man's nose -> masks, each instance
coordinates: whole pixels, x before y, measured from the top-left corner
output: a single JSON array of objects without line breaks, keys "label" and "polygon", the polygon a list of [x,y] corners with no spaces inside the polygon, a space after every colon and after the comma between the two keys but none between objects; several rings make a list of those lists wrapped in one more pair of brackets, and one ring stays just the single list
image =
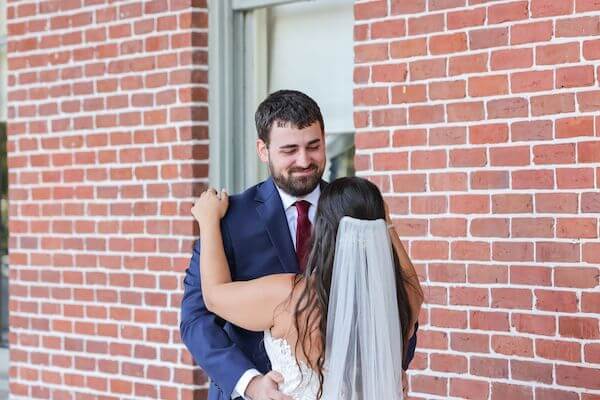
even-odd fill
[{"label": "man's nose", "polygon": [[310,164],[310,158],[308,152],[304,150],[300,150],[298,154],[298,159],[297,157],[296,162],[297,166],[303,168],[307,168]]}]

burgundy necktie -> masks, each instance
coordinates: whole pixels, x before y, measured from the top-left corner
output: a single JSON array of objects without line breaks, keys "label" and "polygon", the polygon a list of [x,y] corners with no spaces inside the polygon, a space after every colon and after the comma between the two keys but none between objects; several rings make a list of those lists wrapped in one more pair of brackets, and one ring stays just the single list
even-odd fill
[{"label": "burgundy necktie", "polygon": [[308,253],[308,244],[311,233],[311,223],[308,216],[308,213],[311,203],[305,200],[301,200],[294,203],[296,207],[297,211],[296,238],[296,253],[300,270],[302,273],[305,270]]}]

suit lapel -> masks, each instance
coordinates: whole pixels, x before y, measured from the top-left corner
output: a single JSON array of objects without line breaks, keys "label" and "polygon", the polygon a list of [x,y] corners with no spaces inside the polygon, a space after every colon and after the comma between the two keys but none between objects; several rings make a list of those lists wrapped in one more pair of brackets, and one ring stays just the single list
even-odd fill
[{"label": "suit lapel", "polygon": [[279,195],[271,177],[259,187],[255,200],[257,203],[256,209],[260,217],[263,221],[265,225],[270,239],[278,255],[284,271],[290,273],[298,273],[299,268],[290,234],[284,209]]}]

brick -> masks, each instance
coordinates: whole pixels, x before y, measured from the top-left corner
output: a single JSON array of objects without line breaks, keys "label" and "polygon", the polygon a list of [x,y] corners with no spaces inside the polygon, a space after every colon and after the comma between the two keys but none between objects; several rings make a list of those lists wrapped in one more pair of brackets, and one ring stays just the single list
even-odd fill
[{"label": "brick", "polygon": [[551,269],[547,267],[523,266],[517,266],[515,265],[510,267],[510,280],[511,284],[529,285],[538,286],[549,286],[552,284],[551,279]]},{"label": "brick", "polygon": [[427,234],[428,230],[428,224],[427,220],[416,219],[412,218],[399,218],[394,221],[394,225],[399,235],[404,237],[409,236],[417,237],[421,237]]},{"label": "brick", "polygon": [[559,319],[559,334],[563,337],[568,337],[580,339],[596,339],[600,338],[600,333],[597,320],[593,318],[560,316]]},{"label": "brick", "polygon": [[550,238],[554,237],[554,219],[550,218],[537,217],[535,218],[513,218],[511,221],[511,236],[516,238],[521,237],[531,237]]},{"label": "brick", "polygon": [[392,38],[397,38],[406,35],[406,23],[405,19],[394,19],[385,21],[373,22],[371,25],[371,39]]},{"label": "brick", "polygon": [[553,383],[553,365],[551,364],[529,361],[524,361],[514,359],[510,361],[511,374],[511,378],[517,380],[526,381],[541,382],[549,384]]},{"label": "brick", "polygon": [[470,231],[472,236],[479,237],[509,237],[509,220],[504,218],[476,218],[471,221],[470,226]]},{"label": "brick", "polygon": [[533,147],[534,161],[535,164],[570,164],[575,162],[575,145],[571,143],[571,144],[541,145]]},{"label": "brick", "polygon": [[446,74],[446,59],[443,58],[439,59],[431,59],[409,62],[410,80],[413,81],[428,79],[444,77]]},{"label": "brick", "polygon": [[492,245],[492,259],[498,261],[533,261],[534,251],[533,243],[521,242],[494,242]]},{"label": "brick", "polygon": [[553,44],[536,47],[536,64],[541,65],[546,65],[579,62],[580,48],[579,43],[566,43],[564,44]]},{"label": "brick", "polygon": [[426,85],[407,85],[393,86],[391,90],[392,94],[392,103],[396,104],[425,102],[427,99],[427,89]]},{"label": "brick", "polygon": [[429,146],[450,145],[457,145],[466,143],[466,129],[463,127],[443,127],[439,128],[431,128],[429,132]]},{"label": "brick", "polygon": [[450,197],[450,212],[458,214],[485,214],[489,213],[490,207],[490,199],[488,195],[474,195],[455,195]]},{"label": "brick", "polygon": [[479,53],[481,54],[467,55],[455,56],[449,58],[449,75],[452,76],[464,74],[468,73],[487,72],[487,65],[488,57],[487,53]]},{"label": "brick", "polygon": [[448,104],[447,106],[448,122],[469,121],[473,121],[482,120],[484,117],[484,110],[482,102],[469,102],[467,103],[458,103]]},{"label": "brick", "polygon": [[485,334],[476,333],[458,332],[451,332],[450,349],[461,352],[489,353],[489,336]]},{"label": "brick", "polygon": [[[600,141],[593,141],[589,142],[577,142],[578,162],[583,163],[600,162]],[[589,126],[586,127],[589,128]]]},{"label": "brick", "polygon": [[573,94],[558,94],[556,95],[550,95],[536,96],[531,99],[532,115],[536,116],[543,115],[566,113],[575,111],[575,102]]},{"label": "brick", "polygon": [[475,148],[473,149],[458,149],[450,150],[449,155],[449,163],[450,167],[481,167],[486,165],[487,159],[486,152],[484,148]]},{"label": "brick", "polygon": [[404,175],[393,175],[392,178],[393,184],[393,188],[395,192],[424,192],[426,184],[426,175],[422,174],[408,174]]},{"label": "brick", "polygon": [[363,149],[376,148],[385,147],[389,146],[390,136],[388,131],[376,131],[372,132],[360,132],[356,133],[355,138],[355,144],[356,148]]},{"label": "brick", "polygon": [[543,17],[563,15],[569,14],[573,12],[574,0],[563,0],[559,2],[554,1],[550,0],[531,0],[531,14],[533,18]]},{"label": "brick", "polygon": [[562,37],[592,36],[600,34],[600,17],[596,16],[591,16],[587,17],[581,17],[556,20],[556,37]]},{"label": "brick", "polygon": [[452,378],[450,380],[450,396],[466,399],[475,400],[487,400],[489,395],[489,383],[485,381],[468,379]]},{"label": "brick", "polygon": [[554,316],[512,313],[511,316],[511,326],[515,328],[518,332],[529,333],[547,336],[554,336],[556,332],[556,317]]},{"label": "brick", "polygon": [[592,169],[580,168],[558,168],[556,171],[557,185],[559,189],[579,189],[592,188],[594,185],[594,177]]},{"label": "brick", "polygon": [[445,150],[429,150],[427,151],[413,151],[411,154],[411,169],[422,169],[441,168],[445,168],[447,163]]},{"label": "brick", "polygon": [[411,212],[417,214],[436,214],[445,213],[448,207],[448,203],[445,196],[415,196],[411,198]]},{"label": "brick", "polygon": [[529,15],[528,1],[519,1],[505,4],[493,5],[488,8],[488,23],[493,24],[528,19]]},{"label": "brick", "polygon": [[536,309],[544,311],[567,312],[577,312],[577,298],[574,292],[547,290],[535,290],[536,302]]},{"label": "brick", "polygon": [[494,352],[501,354],[512,356],[529,357],[533,357],[534,353],[533,348],[533,340],[529,338],[514,336],[494,335],[491,339],[491,346]]},{"label": "brick", "polygon": [[[408,35],[418,35],[443,31],[445,23],[444,14],[430,14],[425,16],[417,17],[413,17],[408,19]],[[396,0],[399,2],[401,0]]]},{"label": "brick", "polygon": [[500,189],[509,187],[509,173],[506,171],[476,171],[471,173],[470,181],[470,185],[471,189],[477,190],[486,189]]},{"label": "brick", "polygon": [[596,111],[600,111],[600,91],[592,91],[590,92],[581,92],[577,93],[577,101],[579,105],[580,112]]},{"label": "brick", "polygon": [[424,124],[440,122],[444,122],[445,120],[444,109],[442,105],[435,105],[431,106],[428,105],[424,106],[411,106],[409,109],[409,124]]},{"label": "brick", "polygon": [[[403,63],[399,64],[391,64],[373,65],[371,68],[371,78],[373,82],[401,82],[405,81],[408,73],[406,64]],[[366,89],[379,89],[388,90],[385,88],[376,88],[372,87]]]},{"label": "brick", "polygon": [[396,41],[390,43],[390,54],[392,58],[406,58],[410,57],[426,55],[427,53],[427,38],[416,38],[414,39],[407,39]]},{"label": "brick", "polygon": [[548,140],[553,138],[553,123],[549,120],[534,120],[532,121],[526,121],[516,122],[511,124],[511,141],[517,141],[542,140]]},{"label": "brick", "polygon": [[488,243],[484,242],[456,241],[451,243],[452,259],[457,260],[490,260],[490,247]]},{"label": "brick", "polygon": [[554,188],[554,175],[552,170],[521,170],[512,172],[512,189],[550,189]]},{"label": "brick", "polygon": [[385,43],[377,43],[373,44],[368,44],[358,45],[354,47],[354,58],[356,63],[361,63],[377,61],[383,61],[388,59],[388,45]]},{"label": "brick", "polygon": [[404,108],[387,108],[385,109],[378,109],[372,111],[372,125],[376,127],[406,125],[407,121],[407,110]]},{"label": "brick", "polygon": [[583,261],[587,263],[600,263],[600,243],[584,243],[582,248],[583,254]]},{"label": "brick", "polygon": [[466,190],[467,186],[467,177],[465,173],[432,173],[429,177],[429,187],[431,191],[462,191]]},{"label": "brick", "polygon": [[576,12],[582,12],[600,10],[600,5],[597,0],[576,0]]},{"label": "brick", "polygon": [[392,15],[417,13],[424,12],[426,8],[425,0],[392,0],[391,11]]},{"label": "brick", "polygon": [[554,80],[553,71],[528,71],[511,74],[511,87],[512,93],[518,93],[551,90],[554,88]]},{"label": "brick", "polygon": [[433,82],[429,84],[429,95],[432,100],[447,99],[453,99],[464,98],[466,95],[466,84],[464,80],[454,80],[452,81]]},{"label": "brick", "polygon": [[427,143],[427,135],[425,129],[401,129],[393,131],[392,140],[392,145],[395,147],[413,146],[424,145]]},{"label": "brick", "polygon": [[508,93],[508,80],[506,75],[489,75],[484,77],[475,77],[469,78],[468,85],[469,89],[468,91],[470,96],[473,97],[494,96],[506,94]]},{"label": "brick", "polygon": [[[497,288],[491,288],[492,302],[491,304],[492,308],[524,309],[531,309],[533,302],[532,292],[528,289]],[[508,318],[507,320],[507,327],[508,325]]]},{"label": "brick", "polygon": [[388,94],[387,88],[378,88],[362,88],[354,90],[354,103],[356,106],[375,105],[384,105],[389,103]]},{"label": "brick", "polygon": [[597,219],[593,218],[557,218],[557,227],[556,231],[557,237],[566,238],[598,238],[598,232]]},{"label": "brick", "polygon": [[600,39],[595,40],[584,41],[583,44],[583,53],[584,59],[589,60],[596,60],[600,59]]},{"label": "brick", "polygon": [[378,1],[374,1],[367,3],[358,3],[354,4],[354,16],[356,20],[362,20],[383,17],[387,15],[387,0],[380,0]]},{"label": "brick", "polygon": [[460,287],[451,287],[450,290],[450,304],[457,305],[465,305],[487,307],[489,304],[489,297],[488,290],[482,288]]},{"label": "brick", "polygon": [[554,272],[555,286],[559,287],[580,288],[593,288],[598,285],[600,276],[596,268],[587,268],[565,267],[557,267]]},{"label": "brick", "polygon": [[432,55],[445,54],[459,52],[467,50],[467,35],[463,32],[455,33],[443,35],[433,36],[429,38],[429,49]]},{"label": "brick", "polygon": [[529,105],[526,99],[520,98],[505,98],[507,99],[492,100],[488,101],[487,105],[488,117],[490,119],[508,118],[525,117],[529,115],[528,108],[529,110]]},{"label": "brick", "polygon": [[524,166],[530,164],[530,151],[528,146],[514,146],[512,147],[499,147],[490,149],[490,165],[495,166]]},{"label": "brick", "polygon": [[466,236],[467,226],[466,220],[459,218],[437,218],[432,220],[430,224],[430,231],[432,236],[441,237],[462,237]]},{"label": "brick", "polygon": [[[465,267],[463,264],[442,264],[434,263],[428,265],[428,275],[430,280],[436,282],[466,282],[466,278]],[[465,325],[466,328],[466,312],[464,315]],[[449,311],[445,310],[446,311],[450,313]],[[433,314],[432,319],[433,321]]]},{"label": "brick", "polygon": [[584,213],[600,213],[600,193],[596,192],[587,192],[581,194],[581,211]]},{"label": "brick", "polygon": [[465,373],[468,369],[467,362],[467,358],[463,356],[452,355],[444,354],[432,354],[430,359],[431,365],[431,369],[435,371],[446,372],[461,373]]},{"label": "brick", "polygon": [[508,268],[504,266],[498,265],[486,265],[470,264],[467,271],[468,281],[470,283],[490,283],[494,284],[499,283],[508,283]]},{"label": "brick", "polygon": [[536,193],[535,196],[536,212],[541,213],[577,213],[578,209],[578,196],[574,193]]},{"label": "brick", "polygon": [[492,196],[492,212],[495,213],[530,213],[533,209],[533,200],[531,194],[498,194]]},{"label": "brick", "polygon": [[571,386],[579,388],[585,388],[593,390],[600,390],[600,371],[596,368],[589,368],[577,366],[561,365],[556,365],[556,379],[557,383],[563,386]]},{"label": "brick", "polygon": [[580,262],[580,248],[578,244],[558,242],[538,242],[536,245],[536,261],[541,262]]},{"label": "brick", "polygon": [[594,84],[594,66],[578,66],[574,67],[559,68],[556,72],[556,88],[567,88],[589,86]]},{"label": "brick", "polygon": [[[494,358],[475,356],[471,356],[470,371],[471,375],[493,378],[508,378],[508,360]],[[503,397],[506,398],[514,398],[512,397]]]},{"label": "brick", "polygon": [[[490,61],[491,69],[492,71],[499,70],[526,68],[530,68],[533,64],[533,50],[528,48],[523,48],[521,49],[517,49],[497,50],[492,52]],[[514,87],[512,92],[515,93]],[[550,80],[552,83],[552,78]]]},{"label": "brick", "polygon": [[511,45],[518,45],[527,43],[544,42],[551,40],[553,33],[553,22],[551,20],[547,21],[534,22],[514,25],[510,26],[511,34]]},{"label": "brick", "polygon": [[434,11],[446,9],[457,8],[462,7],[466,4],[466,0],[430,0],[428,3],[428,8],[430,11]]},{"label": "brick", "polygon": [[417,375],[411,378],[411,390],[422,393],[428,393],[440,396],[446,396],[448,384],[448,378],[423,375]]},{"label": "brick", "polygon": [[473,30],[469,32],[469,48],[473,50],[496,47],[508,45],[508,28],[486,28],[488,29]]},{"label": "brick", "polygon": [[567,341],[550,340],[542,339],[536,339],[536,354],[540,357],[553,360],[559,360],[573,362],[581,362],[581,344]]},{"label": "brick", "polygon": [[447,19],[448,29],[450,30],[474,27],[480,25],[484,25],[486,18],[486,9],[483,7],[478,7],[480,8],[468,9],[457,11],[449,12],[447,15]]},{"label": "brick", "polygon": [[392,153],[375,153],[372,155],[373,159],[373,169],[377,171],[402,170],[408,170],[408,152],[394,152]]}]

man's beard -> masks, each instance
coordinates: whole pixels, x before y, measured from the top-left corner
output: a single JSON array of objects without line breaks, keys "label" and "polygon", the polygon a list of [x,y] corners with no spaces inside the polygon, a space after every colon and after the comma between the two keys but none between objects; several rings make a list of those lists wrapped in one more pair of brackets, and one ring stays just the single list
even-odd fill
[{"label": "man's beard", "polygon": [[286,177],[282,174],[277,174],[275,171],[270,161],[268,165],[272,177],[279,188],[290,195],[296,197],[302,197],[312,192],[318,185],[324,172],[324,168],[320,169],[316,164],[312,164],[308,167],[314,170],[312,174],[305,176],[295,176],[294,172],[305,170],[296,168],[290,170],[290,175]]}]

